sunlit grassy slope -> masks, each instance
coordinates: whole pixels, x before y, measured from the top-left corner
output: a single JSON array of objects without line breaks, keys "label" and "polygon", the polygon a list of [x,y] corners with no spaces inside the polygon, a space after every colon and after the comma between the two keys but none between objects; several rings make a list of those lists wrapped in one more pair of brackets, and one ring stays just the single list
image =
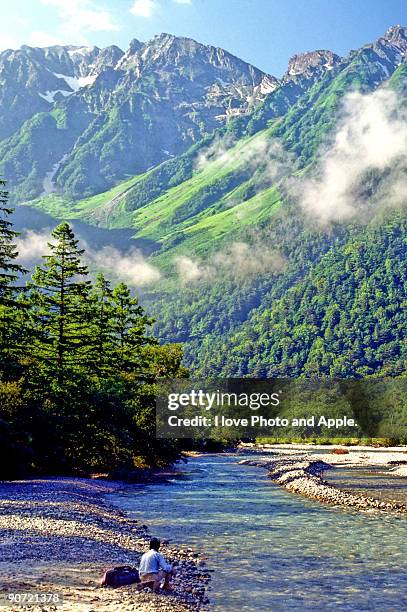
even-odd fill
[{"label": "sunlit grassy slope", "polygon": [[[127,180],[120,183],[108,191],[96,195],[76,202],[64,196],[53,193],[24,203],[30,206],[41,210],[46,213],[51,215],[58,219],[87,219],[93,212],[96,216],[99,210],[102,211],[110,205],[120,207],[120,200],[127,192],[131,188],[140,180],[140,176],[134,176]],[[121,227],[129,227],[123,220]],[[101,220],[107,214],[107,210],[105,215],[101,215]],[[105,225],[101,221],[100,225]]]},{"label": "sunlit grassy slope", "polygon": [[197,151],[191,153],[191,177],[169,188],[162,188],[159,196],[146,202],[134,210],[134,200],[149,180],[151,171],[122,182],[109,191],[75,202],[54,193],[28,203],[57,218],[84,220],[94,224],[112,228],[135,228],[135,237],[152,239],[162,245],[162,251],[154,258],[165,267],[169,251],[180,253],[191,251],[203,254],[215,248],[222,240],[235,237],[242,228],[255,224],[269,217],[280,205],[281,199],[277,186],[260,184],[257,167],[256,153],[270,137],[271,129],[266,129],[251,137],[243,138],[223,153],[218,151],[199,165]]}]

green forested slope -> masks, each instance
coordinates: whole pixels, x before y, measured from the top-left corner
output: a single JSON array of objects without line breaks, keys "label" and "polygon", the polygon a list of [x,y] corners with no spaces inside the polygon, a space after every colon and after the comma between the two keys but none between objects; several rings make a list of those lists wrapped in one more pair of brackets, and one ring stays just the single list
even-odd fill
[{"label": "green forested slope", "polygon": [[[398,375],[405,371],[407,354],[406,337],[406,317],[407,295],[406,288],[407,226],[405,216],[400,214],[353,236],[339,249],[332,247],[292,286],[283,292],[276,287],[271,287],[261,300],[261,305],[253,309],[244,323],[231,329],[208,331],[204,339],[190,341],[187,354],[199,373],[208,375],[213,371],[232,376],[276,376],[321,375],[345,377],[362,377],[372,375]],[[229,303],[226,296],[222,302]]]}]

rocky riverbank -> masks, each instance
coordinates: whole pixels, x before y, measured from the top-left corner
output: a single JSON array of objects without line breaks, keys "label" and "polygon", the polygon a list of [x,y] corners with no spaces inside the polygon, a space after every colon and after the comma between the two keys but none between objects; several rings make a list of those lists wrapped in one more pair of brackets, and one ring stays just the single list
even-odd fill
[{"label": "rocky riverbank", "polygon": [[[376,453],[370,454],[366,452],[342,455],[311,455],[305,452],[295,453],[289,450],[287,455],[279,448],[274,457],[265,459],[252,459],[239,461],[244,465],[255,465],[267,469],[270,477],[273,481],[290,491],[322,502],[350,507],[365,511],[372,510],[390,512],[407,513],[407,502],[391,501],[386,501],[342,490],[332,485],[323,478],[323,473],[337,465],[351,467],[363,465],[393,465],[397,463],[396,457],[400,458],[400,454],[389,453],[380,455]],[[394,469],[394,474],[400,476],[407,475],[405,465]]]},{"label": "rocky riverbank", "polygon": [[[125,516],[121,511],[106,501],[108,494],[119,490],[123,485],[109,481],[69,478],[0,482],[0,595],[16,592],[57,593],[63,596],[64,604],[55,608],[47,604],[25,609],[36,610],[62,610],[79,612],[184,611],[207,610],[208,602],[205,592],[210,576],[198,554],[190,549],[180,549],[163,544],[162,553],[177,567],[177,575],[174,581],[174,591],[171,595],[153,594],[147,589],[139,593],[133,585],[116,589],[100,587],[100,580],[105,570],[116,565],[138,565],[141,554],[148,549],[149,534],[146,526]],[[17,607],[8,606],[5,610],[22,610],[21,606]]]}]

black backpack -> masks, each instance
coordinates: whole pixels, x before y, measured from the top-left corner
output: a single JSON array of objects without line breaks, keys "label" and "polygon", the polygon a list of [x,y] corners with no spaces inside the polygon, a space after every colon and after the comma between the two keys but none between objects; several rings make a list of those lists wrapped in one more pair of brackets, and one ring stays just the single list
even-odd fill
[{"label": "black backpack", "polygon": [[112,569],[107,570],[104,575],[102,579],[101,585],[104,587],[118,587],[131,584],[140,582],[139,574],[138,570],[134,567],[128,566],[119,566]]}]

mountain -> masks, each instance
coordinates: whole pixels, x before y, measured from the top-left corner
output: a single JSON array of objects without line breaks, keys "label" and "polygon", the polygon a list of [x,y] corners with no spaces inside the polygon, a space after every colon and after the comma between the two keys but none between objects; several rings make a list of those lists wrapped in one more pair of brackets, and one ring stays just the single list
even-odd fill
[{"label": "mountain", "polygon": [[2,110],[0,118],[0,140],[9,137],[19,129],[27,119],[33,117],[36,113],[49,111],[50,104],[67,96],[82,87],[91,84],[99,73],[111,66],[115,66],[124,53],[117,47],[113,46],[102,50],[96,47],[57,46],[46,48],[34,48],[23,46],[18,50],[6,50],[0,54],[0,106]]},{"label": "mountain", "polygon": [[[164,34],[144,44],[134,40],[115,66],[103,69],[91,84],[54,103],[48,112],[33,115],[11,136],[0,144],[1,173],[10,179],[17,167],[22,177],[13,195],[24,194],[25,203],[58,219],[73,219],[111,230],[131,230],[138,245],[149,244],[147,264],[159,270],[159,283],[142,289],[142,301],[157,319],[156,332],[163,341],[182,342],[191,371],[207,376],[215,372],[226,376],[315,375],[347,376],[398,375],[405,371],[406,355],[404,302],[406,294],[405,216],[407,123],[405,111],[407,88],[407,28],[395,25],[377,40],[341,58],[326,49],[293,56],[282,79],[276,80],[221,50]],[[38,160],[33,165],[23,169],[26,158]],[[162,154],[161,145],[171,154]]]},{"label": "mountain", "polygon": [[28,200],[43,193],[58,190],[75,198],[91,195],[112,186],[120,179],[140,172],[186,150],[190,145],[226,122],[229,118],[245,113],[278,85],[277,80],[219,48],[200,44],[190,39],[161,34],[144,44],[134,39],[125,54],[115,46],[104,49],[93,48],[55,47],[36,49],[25,47],[18,51],[5,51],[0,57],[1,105],[5,110],[0,127],[0,173],[8,176],[11,190],[17,200]]},{"label": "mountain", "polygon": [[[177,249],[184,238],[196,251],[196,238],[207,248],[208,238],[206,231],[212,231],[217,224],[233,223],[234,205],[247,209],[245,220],[251,224],[257,222],[256,209],[266,218],[269,213],[269,204],[280,200],[275,180],[269,182],[261,167],[262,151],[269,141],[277,138],[292,156],[288,166],[288,173],[301,170],[314,162],[317,151],[339,119],[345,94],[356,91],[366,93],[375,91],[382,86],[394,86],[399,78],[398,87],[401,91],[406,64],[404,60],[407,43],[406,29],[402,28],[391,28],[384,37],[342,59],[326,50],[296,56],[290,60],[288,70],[279,84],[251,113],[229,121],[226,127],[207,137],[184,153],[97,196],[76,202],[71,198],[57,195],[32,202],[52,214],[82,218],[92,223],[109,227],[134,227],[137,233],[162,241],[164,249],[171,240],[176,239]],[[203,155],[208,157],[204,166],[197,173],[197,164]],[[226,155],[219,156],[219,139]]]}]

